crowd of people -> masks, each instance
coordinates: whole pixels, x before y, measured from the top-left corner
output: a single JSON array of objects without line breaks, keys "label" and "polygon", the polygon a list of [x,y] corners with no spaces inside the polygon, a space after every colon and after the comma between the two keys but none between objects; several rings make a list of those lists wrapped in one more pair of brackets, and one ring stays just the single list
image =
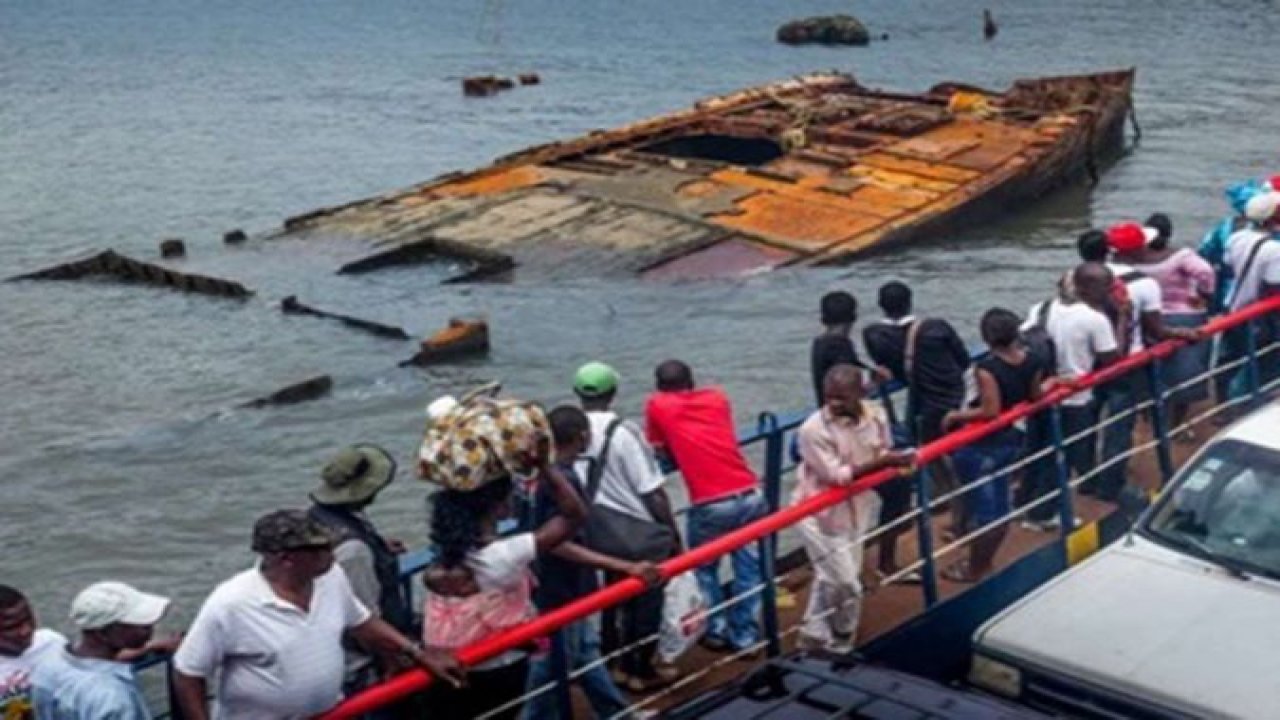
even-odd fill
[{"label": "crowd of people", "polygon": [[[40,625],[26,595],[0,585],[0,717],[85,720],[151,717],[130,665],[146,652],[172,651],[174,694],[185,718],[302,718],[322,713],[357,691],[411,667],[425,668],[440,682],[377,717],[556,719],[562,706],[557,693],[525,694],[543,687],[567,667],[598,717],[626,716],[629,697],[674,682],[680,671],[653,648],[665,605],[660,563],[749,524],[770,512],[757,476],[738,446],[730,401],[721,388],[699,385],[689,364],[671,359],[659,364],[639,423],[614,411],[622,378],[604,362],[586,363],[572,379],[576,401],[546,411],[547,434],[521,460],[522,472],[500,470],[446,487],[433,494],[429,523],[436,559],[425,572],[420,606],[399,580],[400,542],[382,536],[366,512],[398,472],[388,451],[367,443],[342,450],[323,468],[307,509],[281,509],[258,518],[249,537],[258,562],[215,587],[183,636],[153,640],[153,630],[170,608],[170,599],[117,582],[96,582],[75,596],[69,616],[79,635],[70,640]],[[972,487],[949,506],[951,536],[976,534],[965,558],[944,569],[947,580],[972,583],[991,571],[1015,504],[1031,504],[1058,488],[1051,460],[1027,464],[1014,491],[1011,465],[1051,443],[1041,419],[995,432],[922,470],[913,449],[970,423],[980,422],[1164,339],[1188,340],[1162,367],[1175,426],[1212,391],[1225,398],[1245,391],[1240,370],[1209,383],[1210,347],[1199,330],[1210,315],[1280,293],[1280,193],[1269,183],[1248,183],[1228,191],[1236,213],[1210,234],[1198,252],[1172,245],[1173,224],[1163,214],[1079,236],[1080,264],[1068,270],[1025,315],[994,307],[980,317],[985,352],[977,360],[945,318],[915,314],[911,288],[898,281],[883,284],[876,297],[883,316],[863,328],[864,362],[852,341],[859,305],[849,292],[830,292],[819,302],[823,330],[811,345],[811,373],[817,408],[796,431],[797,480],[788,502],[799,503],[874,470],[899,467],[898,478],[804,519],[797,528],[814,574],[799,638],[800,646],[846,652],[855,641],[864,584],[863,535],[879,524],[874,575],[879,582],[919,580],[899,566],[897,547],[915,498],[918,471],[940,491]],[[1132,374],[1094,390],[1079,390],[1061,405],[1069,470],[1081,477],[1104,465],[1079,491],[1114,502],[1127,484],[1125,456],[1133,442],[1136,404],[1151,391],[1143,374]],[[758,549],[751,543],[729,554],[732,580],[724,584],[718,561],[696,569],[697,585],[710,612],[701,645],[710,651],[748,655],[761,644]],[[568,626],[543,645],[518,647],[464,669],[456,651],[625,578],[639,578],[648,589],[617,608]],[[891,380],[907,386],[906,411],[869,399],[868,391]],[[662,462],[678,469],[690,503],[681,529]],[[1044,531],[1060,527],[1054,503],[1039,503],[1024,515],[1025,528]],[[1248,336],[1238,329],[1221,342],[1219,362],[1229,363],[1248,351]],[[1259,347],[1279,338],[1272,323],[1260,327]],[[1262,364],[1264,382],[1277,374],[1274,355]],[[1104,414],[1113,418],[1097,438],[1093,431]],[[489,453],[469,439],[462,452]]]}]

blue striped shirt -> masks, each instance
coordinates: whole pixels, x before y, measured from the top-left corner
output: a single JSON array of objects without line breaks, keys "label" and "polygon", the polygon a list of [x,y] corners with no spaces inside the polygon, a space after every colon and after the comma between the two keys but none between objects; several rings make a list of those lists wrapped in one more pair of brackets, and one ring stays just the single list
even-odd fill
[{"label": "blue striped shirt", "polygon": [[40,664],[32,676],[32,694],[37,718],[41,720],[150,720],[152,716],[138,687],[131,666],[126,663],[78,657],[64,649]]}]

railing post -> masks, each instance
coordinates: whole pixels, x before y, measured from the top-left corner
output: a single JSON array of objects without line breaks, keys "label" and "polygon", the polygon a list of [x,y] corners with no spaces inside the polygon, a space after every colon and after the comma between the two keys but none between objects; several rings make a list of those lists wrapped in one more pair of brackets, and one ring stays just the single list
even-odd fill
[{"label": "railing post", "polygon": [[1050,421],[1051,433],[1054,446],[1055,472],[1059,494],[1059,508],[1062,536],[1066,537],[1074,530],[1075,518],[1070,485],[1070,471],[1068,466],[1060,405],[1053,405],[1050,410]]},{"label": "railing post", "polygon": [[[771,658],[782,654],[777,603],[775,563],[777,537],[776,533],[763,537],[757,542],[760,567],[760,575],[764,585],[761,595],[762,620],[767,641],[766,651]],[[767,411],[761,414],[758,421],[758,430],[765,434],[765,462],[763,484],[764,499],[771,514],[780,508],[782,471],[786,436],[779,426],[776,415]]]},{"label": "railing post", "polygon": [[573,705],[569,675],[571,670],[565,637],[565,629],[561,628],[550,636],[550,660],[552,669],[556,682],[554,690],[556,702],[560,718],[573,719]]},{"label": "railing post", "polygon": [[[918,550],[923,563],[921,569],[921,584],[923,597],[926,608],[933,607],[938,601],[938,593],[936,563],[933,552],[933,535],[930,491],[931,479],[927,466],[922,466],[913,476],[919,513],[916,519],[918,539]],[[961,498],[953,498],[952,502],[959,502]]]},{"label": "railing post", "polygon": [[1256,324],[1254,319],[1250,319],[1246,323],[1245,327],[1246,345],[1248,361],[1246,367],[1246,375],[1250,393],[1255,403],[1261,400],[1261,385],[1257,343]]},{"label": "railing post", "polygon": [[1172,455],[1164,394],[1165,390],[1161,374],[1161,361],[1157,356],[1146,367],[1148,387],[1153,399],[1152,412],[1152,427],[1157,440],[1157,457],[1162,479],[1161,485],[1162,489],[1171,479],[1175,471]]}]

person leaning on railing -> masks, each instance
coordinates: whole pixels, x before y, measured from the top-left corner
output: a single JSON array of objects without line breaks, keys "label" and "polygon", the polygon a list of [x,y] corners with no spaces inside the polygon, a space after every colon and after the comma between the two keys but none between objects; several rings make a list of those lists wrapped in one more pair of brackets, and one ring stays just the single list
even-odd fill
[{"label": "person leaning on railing", "polygon": [[[438,561],[427,569],[424,580],[427,589],[423,620],[424,644],[455,651],[535,618],[531,564],[573,537],[586,519],[586,505],[562,472],[551,462],[549,442],[532,462],[538,484],[546,484],[558,511],[532,531],[501,537],[497,525],[513,515],[513,481],[510,474],[489,479],[475,489],[462,490],[447,488],[434,495],[431,520],[431,538],[438,550]],[[514,649],[470,668],[466,688],[434,686],[427,699],[433,720],[466,720],[498,710],[525,692],[530,654],[527,649]],[[514,705],[490,716],[501,720],[515,718],[520,708]]]},{"label": "person leaning on railing", "polygon": [[[404,552],[403,543],[383,538],[364,511],[395,478],[397,464],[385,449],[371,444],[360,444],[343,449],[327,463],[321,473],[321,483],[309,494],[313,504],[309,511],[311,517],[328,528],[335,536],[334,556],[360,602],[402,633],[411,634],[413,629],[413,612],[399,582],[399,555]],[[375,657],[353,642],[347,641],[345,692],[351,694],[377,681],[380,676],[392,674],[398,667],[378,668]]]},{"label": "person leaning on railing", "polygon": [[[1155,237],[1150,240],[1142,257],[1135,259],[1134,267],[1154,279],[1160,286],[1163,301],[1162,310],[1164,323],[1172,327],[1194,329],[1203,326],[1208,320],[1207,310],[1216,292],[1217,277],[1211,264],[1191,249],[1171,247],[1173,224],[1167,215],[1155,212],[1143,225],[1155,231]],[[1192,404],[1208,399],[1209,384],[1207,376],[1211,343],[1201,342],[1182,347],[1164,362],[1161,377],[1164,386],[1171,393],[1168,399],[1170,427],[1182,427]],[[1178,437],[1190,440],[1194,437],[1189,429]]]},{"label": "person leaning on railing", "polygon": [[[1019,331],[1021,319],[1017,314],[1002,308],[992,308],[983,315],[980,325],[981,334],[989,349],[989,354],[977,362],[976,375],[979,396],[970,407],[949,413],[944,419],[944,429],[951,431],[966,423],[990,420],[1020,403],[1039,399],[1046,369],[1038,358],[1021,346]],[[1014,463],[1023,452],[1026,434],[1016,427],[1008,427],[957,450],[952,456],[960,482],[969,485]],[[977,487],[969,489],[962,498],[968,507],[966,527],[956,529],[957,534],[972,532],[1009,516],[1012,511],[1010,499],[1009,473],[1006,469]],[[956,582],[975,582],[991,571],[996,552],[1008,533],[1007,521],[970,541],[968,559],[957,563],[943,572],[944,578]]]},{"label": "person leaning on railing", "polygon": [[[1071,273],[1072,292],[1068,295],[1062,294],[1033,306],[1022,329],[1027,333],[1038,327],[1043,328],[1053,343],[1057,376],[1061,379],[1071,381],[1118,361],[1121,355],[1114,326],[1108,314],[1114,278],[1112,272],[1101,262],[1084,262]],[[1060,408],[1063,436],[1067,443],[1064,448],[1068,470],[1082,476],[1091,471],[1096,463],[1095,427],[1098,421],[1098,403],[1092,390],[1084,390],[1062,401]],[[1056,487],[1052,460],[1041,460],[1031,465],[1026,476],[1025,502],[1032,502],[1054,491]],[[1050,503],[1041,503],[1028,512],[1028,519],[1022,524],[1027,530],[1048,531],[1060,527],[1060,520]],[[1032,418],[1031,425],[1033,438],[1028,444],[1034,454],[1051,442],[1042,418]]]},{"label": "person leaning on railing", "polygon": [[[665,488],[666,479],[640,429],[614,412],[612,406],[621,381],[617,372],[605,363],[590,362],[577,369],[572,387],[591,423],[591,445],[578,469],[584,477],[591,510],[588,522],[588,546],[598,552],[636,562],[660,562],[684,551],[670,500]],[[604,650],[609,653],[626,647],[620,658],[617,677],[630,691],[643,692],[671,682],[678,676],[678,669],[654,663],[655,645],[652,639],[661,628],[664,597],[663,588],[653,588],[603,615]],[[607,579],[611,583],[621,579],[610,572]]]},{"label": "person leaning on railing", "polygon": [[[798,432],[801,460],[791,501],[795,505],[834,487],[849,485],[860,475],[887,467],[909,467],[914,461],[915,451],[892,451],[888,423],[881,408],[864,401],[862,377],[858,369],[850,365],[838,365],[829,370],[823,385],[824,404],[803,423]],[[801,521],[798,525],[807,555],[814,568],[814,578],[798,643],[802,648],[848,652],[856,638],[862,593],[863,533],[875,523],[876,494],[863,492]]]},{"label": "person leaning on railing", "polygon": [[311,717],[330,709],[341,700],[345,666],[342,639],[347,632],[363,647],[381,656],[397,656],[451,684],[464,682],[463,669],[452,655],[435,648],[422,649],[360,603],[341,568],[334,563],[332,533],[302,510],[279,510],[263,516],[254,523],[251,549],[262,557],[257,565],[220,584],[207,598],[174,657],[174,689],[186,720],[205,720],[211,716],[207,705],[208,683],[218,677],[214,717],[224,720],[274,720],[284,717]]},{"label": "person leaning on railing", "polygon": [[[1280,294],[1280,242],[1275,241],[1280,225],[1280,192],[1263,192],[1252,197],[1246,204],[1245,215],[1251,225],[1231,235],[1226,242],[1224,257],[1236,280],[1226,301],[1228,311],[1237,311],[1259,300]],[[1248,326],[1242,325],[1228,330],[1223,339],[1219,364],[1226,364],[1244,357],[1248,351]],[[1245,382],[1246,372],[1244,367],[1218,376],[1219,401],[1243,396],[1246,392]],[[1268,317],[1257,323],[1256,348],[1263,349],[1280,338],[1275,317]],[[1275,352],[1258,358],[1259,382],[1264,385],[1276,376],[1280,361]]]},{"label": "person leaning on railing", "polygon": [[[769,508],[760,490],[758,478],[748,464],[737,441],[729,399],[719,387],[696,387],[691,367],[678,360],[667,360],[655,368],[655,391],[645,405],[645,429],[648,440],[660,454],[666,455],[678,468],[687,487],[691,505],[687,517],[687,538],[691,547],[698,547],[767,515]],[[732,577],[731,596],[736,601],[726,610],[718,610],[711,615],[701,645],[713,651],[744,651],[762,640],[758,618],[762,600],[753,590],[762,582],[757,544],[751,543],[731,552]],[[718,560],[698,568],[696,574],[701,591],[709,607],[717,608],[725,601]]]},{"label": "person leaning on railing", "polygon": [[[526,691],[538,694],[528,699],[521,716],[527,720],[556,720],[560,718],[558,693],[543,689],[554,680],[557,661],[570,673],[581,673],[576,679],[597,717],[614,718],[625,711],[628,702],[612,679],[607,667],[600,663],[601,643],[598,623],[589,617],[568,625],[550,639],[550,652],[532,660]],[[632,562],[593,551],[589,548],[584,527],[537,562],[537,587],[533,597],[540,613],[546,613],[597,591],[600,586],[598,570],[621,577],[637,577],[653,587],[661,580],[658,566],[648,562]],[[572,406],[560,406],[547,413],[555,445],[555,464],[585,503],[586,491],[574,465],[591,443],[590,422],[582,410]],[[534,525],[539,526],[560,513],[552,487],[544,482],[538,488],[534,501]]]}]

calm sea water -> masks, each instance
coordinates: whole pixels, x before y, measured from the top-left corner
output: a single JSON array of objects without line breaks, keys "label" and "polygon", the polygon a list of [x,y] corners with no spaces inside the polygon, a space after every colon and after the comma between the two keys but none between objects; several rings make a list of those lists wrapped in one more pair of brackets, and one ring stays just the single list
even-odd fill
[{"label": "calm sea water", "polygon": [[[245,304],[96,282],[0,284],[0,483],[0,581],[25,587],[55,626],[75,590],[94,579],[119,578],[176,596],[178,620],[189,618],[212,584],[247,564],[247,527],[264,510],[303,504],[327,455],[345,442],[378,441],[407,461],[417,443],[426,401],[479,380],[501,378],[517,394],[552,403],[564,399],[573,367],[590,358],[608,359],[624,373],[623,406],[638,408],[653,364],[671,355],[687,359],[704,381],[726,385],[744,423],[761,411],[807,403],[807,345],[821,292],[846,287],[871,306],[877,284],[896,276],[916,286],[921,310],[950,317],[967,334],[987,306],[1027,307],[1072,260],[1071,237],[1085,227],[1162,210],[1172,213],[1182,241],[1191,242],[1223,208],[1219,192],[1226,181],[1271,170],[1280,121],[1266,57],[1278,25],[1270,5],[1253,1],[868,0],[864,2],[731,0],[344,1],[8,0],[0,5],[0,275],[6,276],[105,246],[149,257],[161,236],[187,237],[193,265],[242,278],[260,293]],[[741,281],[668,286],[620,280],[440,287],[438,269],[407,269],[339,280],[324,250],[294,247],[228,252],[218,239],[230,227],[269,232],[287,215],[401,186],[529,145],[676,109],[702,96],[821,68],[851,71],[868,84],[912,91],[949,79],[1001,87],[1017,77],[1138,66],[1137,104],[1144,140],[1093,188],[1073,187],[990,226],[842,270],[787,272]],[[282,317],[273,305],[292,292],[316,304],[384,320],[425,335],[457,313],[486,313],[495,330],[489,359],[426,371],[396,369],[410,345],[368,338],[324,322]],[[891,40],[862,49],[786,48],[771,42],[775,26],[794,15],[854,10]],[[373,511],[378,521],[413,545],[424,541],[423,487],[405,473]],[[265,411],[232,410],[239,403],[318,372],[335,376],[335,393],[311,404]],[[470,73],[540,71],[545,84],[481,101],[461,99],[457,79]],[[980,8],[992,6],[1002,31],[992,44],[980,41]]]}]

